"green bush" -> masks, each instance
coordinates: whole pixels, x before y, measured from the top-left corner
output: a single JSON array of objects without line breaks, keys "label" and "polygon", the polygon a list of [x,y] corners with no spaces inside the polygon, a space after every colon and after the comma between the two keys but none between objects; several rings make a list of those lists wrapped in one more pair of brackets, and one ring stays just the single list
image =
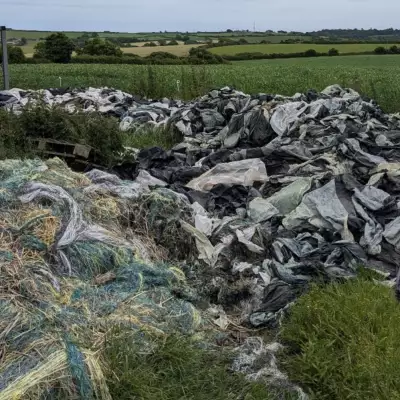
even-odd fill
[{"label": "green bush", "polygon": [[42,60],[47,59],[46,49],[46,45],[44,41],[39,41],[34,47],[34,51],[33,58]]},{"label": "green bush", "polygon": [[386,54],[387,52],[388,51],[384,48],[386,47],[380,46],[376,48],[375,48],[374,52],[377,54]]},{"label": "green bush", "polygon": [[77,54],[80,55],[105,56],[122,57],[123,53],[121,49],[115,44],[110,41],[106,40],[102,40],[101,38],[97,37],[92,39],[87,40],[82,48],[76,49]]},{"label": "green bush", "polygon": [[15,124],[15,115],[3,109],[0,109],[0,159],[13,158],[23,158],[28,157],[32,155],[29,151],[30,149],[26,137],[26,133],[19,124]]},{"label": "green bush", "polygon": [[193,39],[189,39],[185,41],[184,44],[187,45],[191,45],[198,44],[199,42]]},{"label": "green bush", "polygon": [[314,57],[318,56],[318,54],[316,50],[314,49],[310,49],[304,52],[306,58],[307,57]]},{"label": "green bush", "polygon": [[315,286],[294,305],[288,319],[284,321],[281,337],[287,348],[284,355],[283,364],[291,379],[297,382],[310,393],[312,399],[325,400],[341,400],[345,399],[360,400],[370,399],[377,400],[400,399],[400,381],[397,368],[400,364],[400,305],[396,300],[392,289],[377,284],[365,278],[369,270],[365,270],[363,279],[350,281],[343,284],[333,284],[326,287]]},{"label": "green bush", "polygon": [[0,158],[21,157],[27,157],[30,151],[29,138],[45,138],[65,141],[75,144],[85,144],[94,148],[95,152],[93,162],[107,166],[113,164],[116,154],[123,150],[124,140],[124,134],[120,132],[117,120],[97,113],[77,113],[71,114],[60,108],[55,107],[50,108],[43,104],[27,106],[19,115],[1,110],[0,115],[0,148]]},{"label": "green bush", "polygon": [[[22,49],[20,47],[9,45],[7,45],[8,55],[8,60],[10,64],[15,63],[23,63],[27,60],[24,54]],[[2,48],[0,48],[0,63],[2,59]]]},{"label": "green bush", "polygon": [[264,385],[249,382],[241,375],[229,372],[230,359],[225,355],[223,349],[209,350],[201,349],[198,344],[186,337],[180,336],[171,336],[155,339],[143,334],[140,335],[125,331],[120,331],[113,329],[106,339],[104,358],[108,366],[107,382],[112,398],[120,400],[254,400],[268,400],[269,396]]},{"label": "green bush", "polygon": [[150,54],[150,55],[145,58],[149,59],[153,58],[166,59],[179,59],[179,57],[171,53],[159,51],[160,52],[154,52]]},{"label": "green bush", "polygon": [[329,50],[328,53],[329,56],[337,56],[339,55],[339,51],[337,49],[333,48]]}]

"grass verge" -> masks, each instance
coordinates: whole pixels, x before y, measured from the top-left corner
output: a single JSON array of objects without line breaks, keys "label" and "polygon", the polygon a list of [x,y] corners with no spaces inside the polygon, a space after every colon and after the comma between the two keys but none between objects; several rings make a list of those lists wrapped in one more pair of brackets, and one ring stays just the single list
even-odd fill
[{"label": "grass verge", "polygon": [[107,382],[112,398],[122,400],[211,400],[269,400],[269,396],[264,385],[246,381],[243,376],[229,371],[230,360],[220,348],[215,351],[202,349],[189,338],[182,336],[169,336],[157,339],[127,331],[114,330],[105,345],[105,355],[109,368],[107,376]]},{"label": "grass verge", "polygon": [[400,365],[400,347],[398,343],[400,332],[400,306],[395,299],[392,289],[373,283],[370,277],[341,284],[333,284],[326,287],[315,286],[293,306],[290,316],[284,323],[281,338],[287,346],[283,360],[283,365],[290,377],[310,393],[312,399],[341,400],[345,399],[366,400],[400,399],[400,381],[398,377],[398,365]]}]

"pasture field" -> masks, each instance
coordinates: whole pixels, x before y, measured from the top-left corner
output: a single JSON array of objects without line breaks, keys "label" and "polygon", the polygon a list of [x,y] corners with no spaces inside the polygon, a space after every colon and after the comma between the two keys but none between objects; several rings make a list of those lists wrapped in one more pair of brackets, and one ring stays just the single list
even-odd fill
[{"label": "pasture field", "polygon": [[[68,87],[107,86],[154,98],[169,97],[189,99],[203,94],[209,89],[229,85],[248,93],[279,93],[287,96],[313,88],[320,90],[329,85],[336,83],[353,88],[377,100],[386,112],[394,112],[400,110],[400,57],[396,55],[388,56],[364,56],[324,57],[304,59],[269,60],[253,62],[239,62],[226,65],[185,66],[181,65],[173,66],[107,65],[94,64],[90,65],[78,64],[63,65],[57,64],[40,64],[36,65],[20,64],[10,65],[11,87],[35,89],[59,86],[59,77],[62,77],[62,86]],[[180,80],[180,92],[177,87],[176,80]]]},{"label": "pasture field", "polygon": [[129,53],[138,55],[142,57],[148,56],[152,53],[157,52],[167,52],[173,54],[177,56],[187,56],[191,48],[200,46],[201,44],[195,45],[190,45],[178,44],[180,45],[170,46],[144,47],[143,46],[124,48],[120,49],[125,53]]},{"label": "pasture field", "polygon": [[300,43],[296,44],[257,44],[241,45],[223,46],[210,49],[212,53],[220,55],[234,55],[242,53],[261,53],[265,54],[280,53],[293,53],[306,51],[312,48],[318,52],[327,52],[333,48],[337,49],[340,53],[359,53],[373,51],[376,47],[381,46],[388,48],[393,45],[397,45],[395,43],[373,44],[360,43],[358,44],[325,44]]}]

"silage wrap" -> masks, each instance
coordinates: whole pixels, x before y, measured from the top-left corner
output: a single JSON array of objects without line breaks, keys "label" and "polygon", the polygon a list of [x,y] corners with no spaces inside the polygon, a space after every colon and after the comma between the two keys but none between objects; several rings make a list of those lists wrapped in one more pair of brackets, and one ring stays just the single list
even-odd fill
[{"label": "silage wrap", "polygon": [[[135,234],[137,227],[126,218],[132,213],[142,209],[141,202],[148,201],[147,207],[152,213],[168,209],[176,213],[174,200],[167,201],[168,190],[162,196],[150,190],[148,177],[142,173],[139,182],[130,182],[114,179],[113,185],[98,186],[113,178],[110,174],[90,173],[86,175],[74,173],[61,160],[53,159],[45,162],[38,160],[14,160],[0,161],[0,290],[2,294],[0,301],[0,353],[3,357],[0,366],[0,400],[37,399],[44,395],[56,397],[61,396],[77,400],[93,398],[111,400],[102,371],[103,363],[99,360],[104,333],[114,325],[158,335],[178,331],[193,334],[202,323],[199,313],[188,299],[194,298],[185,281],[185,275],[177,266],[163,263],[164,254],[150,238]],[[105,213],[103,207],[111,205],[114,214]],[[173,294],[176,289],[180,294],[179,298]],[[158,216],[152,214],[155,225]]]}]

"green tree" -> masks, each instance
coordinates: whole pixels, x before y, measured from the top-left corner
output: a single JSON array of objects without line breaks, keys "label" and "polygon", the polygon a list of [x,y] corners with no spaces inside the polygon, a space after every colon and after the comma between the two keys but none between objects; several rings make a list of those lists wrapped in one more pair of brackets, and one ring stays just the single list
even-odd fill
[{"label": "green tree", "polygon": [[86,41],[83,47],[76,50],[78,55],[88,54],[86,55],[109,56],[114,56],[121,57],[123,54],[122,50],[115,44],[107,40],[103,40],[98,37]]},{"label": "green tree", "polygon": [[[16,46],[9,45],[7,46],[8,54],[8,60],[10,64],[13,63],[21,63],[25,62],[26,59],[22,49],[21,48]],[[0,47],[0,60],[2,56],[2,50]]]},{"label": "green tree", "polygon": [[72,41],[63,33],[58,32],[50,35],[45,39],[44,44],[44,48],[45,58],[54,62],[59,63],[66,63],[70,62],[74,48],[75,47]]},{"label": "green tree", "polygon": [[338,49],[332,48],[328,51],[328,55],[331,56],[335,56],[339,55],[339,51],[337,50]]},{"label": "green tree", "polygon": [[42,59],[46,59],[46,48],[45,43],[44,41],[40,41],[35,45],[34,50],[33,58]]},{"label": "green tree", "polygon": [[316,57],[318,55],[316,50],[312,49],[308,49],[310,50],[305,51],[305,56],[308,57]]},{"label": "green tree", "polygon": [[375,48],[374,52],[377,54],[386,54],[387,52],[388,51],[384,48],[386,47],[380,46],[376,48]]},{"label": "green tree", "polygon": [[20,45],[22,46],[26,45],[28,41],[27,40],[25,37],[22,37],[20,40]]}]

